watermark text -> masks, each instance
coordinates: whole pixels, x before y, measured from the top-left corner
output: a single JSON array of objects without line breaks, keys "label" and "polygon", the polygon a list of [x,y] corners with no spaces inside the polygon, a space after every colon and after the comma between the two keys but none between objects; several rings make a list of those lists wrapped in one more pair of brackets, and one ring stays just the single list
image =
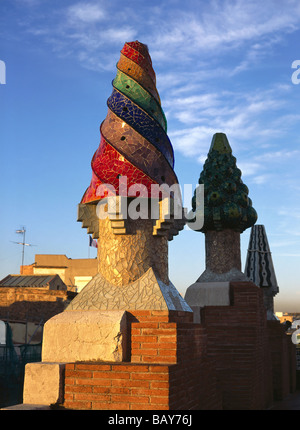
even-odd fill
[{"label": "watermark text", "polygon": [[292,69],[296,69],[293,73],[291,77],[292,82],[294,85],[298,85],[300,82],[300,60],[294,60],[291,66]]},{"label": "watermark text", "polygon": [[[195,195],[193,184],[184,184],[183,191],[179,184],[174,184],[170,186],[166,184],[152,184],[150,190],[143,184],[134,184],[128,187],[128,183],[126,175],[119,177],[118,192],[112,184],[102,184],[97,187],[96,195],[101,199],[97,206],[96,212],[99,219],[105,219],[108,217],[111,219],[117,219],[121,213],[123,219],[129,219],[134,220],[141,219],[166,220],[170,219],[179,220],[184,220],[186,225],[193,230],[199,230],[203,227],[204,219],[204,185],[198,185],[195,190]],[[196,199],[196,210],[186,210],[190,205],[194,195]]]},{"label": "watermark text", "polygon": [[0,84],[6,84],[6,65],[4,61],[0,60]]}]

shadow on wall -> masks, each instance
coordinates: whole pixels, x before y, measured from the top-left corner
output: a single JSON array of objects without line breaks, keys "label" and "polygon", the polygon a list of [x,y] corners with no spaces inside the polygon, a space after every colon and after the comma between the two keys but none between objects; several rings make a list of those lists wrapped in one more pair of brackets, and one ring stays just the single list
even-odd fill
[{"label": "shadow on wall", "polygon": [[[0,319],[8,321],[27,321],[40,323],[41,319],[45,322],[53,316],[65,310],[65,309],[70,302],[58,297],[55,301],[17,301],[13,303],[8,306],[0,306]],[[76,294],[74,292],[74,297]]]}]

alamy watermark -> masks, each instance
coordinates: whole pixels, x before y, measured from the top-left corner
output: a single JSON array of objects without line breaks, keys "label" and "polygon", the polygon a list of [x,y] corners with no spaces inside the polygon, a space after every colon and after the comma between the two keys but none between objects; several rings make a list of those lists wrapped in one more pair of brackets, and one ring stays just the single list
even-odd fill
[{"label": "alamy watermark", "polygon": [[[183,191],[178,183],[170,186],[166,184],[152,184],[150,190],[143,184],[134,184],[128,187],[128,178],[125,176],[119,176],[118,193],[113,185],[109,184],[102,184],[97,187],[96,195],[101,199],[97,206],[96,212],[99,219],[104,219],[108,217],[115,220],[121,213],[123,219],[130,219],[134,220],[141,219],[166,220],[170,219],[179,220],[183,220],[188,227],[193,230],[198,230],[203,227],[204,219],[204,185],[201,184],[197,186],[194,193],[192,184],[183,184]],[[195,195],[196,211],[187,210],[191,203],[193,197]]]},{"label": "alamy watermark", "polygon": [[296,329],[292,334],[291,339],[294,344],[300,344],[300,320],[294,320],[291,327],[292,329]]},{"label": "alamy watermark", "polygon": [[6,65],[4,61],[0,60],[0,84],[6,84]]},{"label": "alamy watermark", "polygon": [[291,79],[292,83],[296,85],[300,83],[300,60],[294,60],[291,66],[292,69],[296,69],[293,73],[291,77]]}]

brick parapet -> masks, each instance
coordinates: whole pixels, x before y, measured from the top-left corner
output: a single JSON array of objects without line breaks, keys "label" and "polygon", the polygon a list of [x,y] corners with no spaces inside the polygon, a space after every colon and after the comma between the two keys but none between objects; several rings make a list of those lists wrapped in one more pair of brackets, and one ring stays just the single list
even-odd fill
[{"label": "brick parapet", "polygon": [[[181,409],[221,409],[221,399],[217,392],[217,384],[212,362],[207,362],[205,357],[207,340],[205,329],[199,324],[190,323],[190,316],[182,315],[184,322],[178,322],[179,318],[178,314],[169,315],[166,311],[146,311],[134,312],[134,317],[130,311],[129,315],[135,320],[131,324],[131,361],[127,363],[71,363],[66,365],[65,382],[65,396],[64,407],[75,409],[121,409],[125,410],[140,409],[158,410]],[[177,322],[170,322],[169,319],[177,319]]]},{"label": "brick parapet", "polygon": [[289,392],[293,392],[296,388],[295,355],[294,347],[278,321],[268,321],[263,300],[263,291],[251,282],[230,282],[230,306],[211,306],[201,309],[201,320],[207,331],[207,357],[215,360],[219,386],[222,392],[224,409],[264,409],[270,406],[274,400],[283,399]]},{"label": "brick parapet", "polygon": [[115,410],[150,409],[168,409],[168,404],[169,366],[162,365],[111,363],[73,363],[71,364],[66,364],[65,375],[65,398],[64,405],[66,408],[79,409],[111,409]]}]

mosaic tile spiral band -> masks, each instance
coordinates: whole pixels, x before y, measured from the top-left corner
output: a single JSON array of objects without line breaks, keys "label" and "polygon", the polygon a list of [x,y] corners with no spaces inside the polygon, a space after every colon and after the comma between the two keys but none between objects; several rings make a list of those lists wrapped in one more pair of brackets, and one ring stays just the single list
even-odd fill
[{"label": "mosaic tile spiral band", "polygon": [[147,187],[149,197],[151,190],[151,185],[164,183],[170,186],[178,182],[177,178],[173,169],[174,165],[174,155],[172,146],[167,134],[167,123],[156,87],[156,79],[147,46],[139,42],[126,42],[121,52],[120,59],[117,65],[117,74],[112,84],[113,88],[111,96],[107,99],[108,113],[100,128],[100,144],[92,159],[92,180],[80,203],[95,202],[112,194],[110,186],[114,187],[116,194],[120,196],[119,183],[120,176],[127,176],[127,188],[135,184],[141,184]]}]

